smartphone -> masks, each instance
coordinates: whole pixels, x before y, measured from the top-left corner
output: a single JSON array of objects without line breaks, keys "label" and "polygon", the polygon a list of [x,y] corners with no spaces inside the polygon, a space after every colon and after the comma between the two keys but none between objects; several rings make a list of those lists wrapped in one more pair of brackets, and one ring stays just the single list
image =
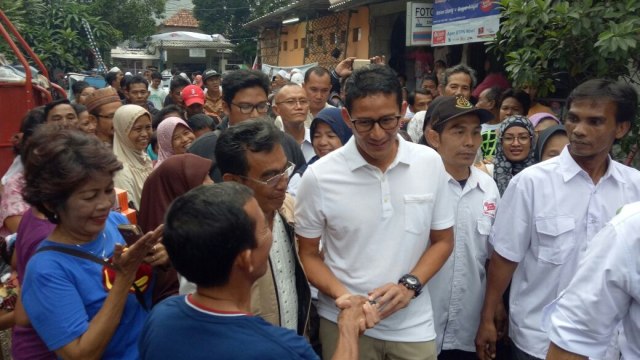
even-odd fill
[{"label": "smartphone", "polygon": [[143,235],[143,231],[138,225],[132,224],[118,224],[118,230],[126,242],[129,246],[133,244]]},{"label": "smartphone", "polygon": [[355,59],[353,62],[352,70],[356,70],[371,64],[371,61],[368,59]]}]

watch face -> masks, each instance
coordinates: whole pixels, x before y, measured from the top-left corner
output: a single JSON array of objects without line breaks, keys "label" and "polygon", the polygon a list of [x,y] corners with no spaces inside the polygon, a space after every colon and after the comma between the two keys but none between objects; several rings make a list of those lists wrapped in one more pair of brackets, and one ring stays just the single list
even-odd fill
[{"label": "watch face", "polygon": [[417,285],[417,283],[416,279],[411,277],[407,277],[405,280],[408,284],[413,285]]}]

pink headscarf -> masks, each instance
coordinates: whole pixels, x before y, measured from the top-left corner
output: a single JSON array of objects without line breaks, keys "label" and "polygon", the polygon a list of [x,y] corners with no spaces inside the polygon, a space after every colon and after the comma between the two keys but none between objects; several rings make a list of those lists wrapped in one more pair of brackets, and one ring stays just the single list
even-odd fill
[{"label": "pink headscarf", "polygon": [[175,154],[173,147],[172,141],[173,137],[173,133],[178,125],[182,125],[187,128],[191,129],[187,123],[183,119],[176,117],[168,117],[162,121],[159,125],[157,129],[157,137],[159,149],[158,159],[156,165],[156,167],[163,161]]},{"label": "pink headscarf", "polygon": [[534,128],[536,127],[541,120],[549,118],[553,120],[559,124],[561,124],[560,120],[553,114],[544,112],[539,112],[541,113],[536,113],[528,117]]}]

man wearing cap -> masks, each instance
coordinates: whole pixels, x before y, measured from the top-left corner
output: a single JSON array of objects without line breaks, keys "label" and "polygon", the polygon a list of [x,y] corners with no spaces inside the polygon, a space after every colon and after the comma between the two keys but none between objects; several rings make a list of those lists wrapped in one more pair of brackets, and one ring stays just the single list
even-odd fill
[{"label": "man wearing cap", "polygon": [[196,114],[204,113],[205,96],[203,90],[199,86],[193,85],[189,85],[184,87],[181,94],[185,108],[186,114],[187,114],[186,119]]},{"label": "man wearing cap", "polygon": [[223,116],[221,87],[221,76],[214,70],[206,70],[203,75],[203,81],[206,88],[206,95],[204,109],[204,113],[212,117],[217,124],[219,124]]},{"label": "man wearing cap", "polygon": [[113,118],[116,111],[122,104],[122,103],[115,88],[109,87],[108,88],[98,89],[88,96],[85,104],[91,120],[96,122],[96,136],[104,142],[112,146],[114,133],[113,124]]},{"label": "man wearing cap", "polygon": [[[346,107],[341,109],[344,120],[353,130],[353,136],[344,146],[323,157],[308,168],[301,180],[295,206],[296,233],[299,240],[300,256],[309,280],[319,291],[320,337],[325,358],[333,355],[338,337],[336,301],[352,294],[365,294],[379,306],[382,321],[359,340],[363,359],[436,359],[434,320],[429,292],[422,288],[445,263],[453,248],[453,232],[454,216],[447,182],[448,178],[442,160],[434,150],[404,140],[397,135],[403,113],[401,86],[394,71],[387,66],[371,65],[354,71],[346,81]],[[318,251],[322,236],[323,252]]]},{"label": "man wearing cap", "polygon": [[473,107],[469,101],[461,96],[444,96],[438,98],[439,104],[434,107],[431,119],[431,128],[427,134],[429,142],[441,156],[448,175],[447,190],[452,200],[451,205],[455,214],[454,232],[455,236],[453,253],[437,274],[427,284],[431,295],[439,355],[438,360],[475,360],[475,332],[480,320],[480,314],[485,286],[485,264],[489,255],[489,247],[488,237],[495,215],[499,198],[499,191],[493,179],[473,165],[477,152],[482,140],[480,132],[481,124],[490,120],[493,116],[489,111]]}]

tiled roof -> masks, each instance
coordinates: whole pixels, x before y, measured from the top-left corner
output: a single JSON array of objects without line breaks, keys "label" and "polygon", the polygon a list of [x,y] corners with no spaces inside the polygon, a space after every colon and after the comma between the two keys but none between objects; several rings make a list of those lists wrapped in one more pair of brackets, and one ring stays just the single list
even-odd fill
[{"label": "tiled roof", "polygon": [[185,9],[181,9],[176,13],[168,19],[163,22],[164,26],[176,27],[191,28],[198,28],[199,24],[198,20],[194,17],[192,11]]}]

